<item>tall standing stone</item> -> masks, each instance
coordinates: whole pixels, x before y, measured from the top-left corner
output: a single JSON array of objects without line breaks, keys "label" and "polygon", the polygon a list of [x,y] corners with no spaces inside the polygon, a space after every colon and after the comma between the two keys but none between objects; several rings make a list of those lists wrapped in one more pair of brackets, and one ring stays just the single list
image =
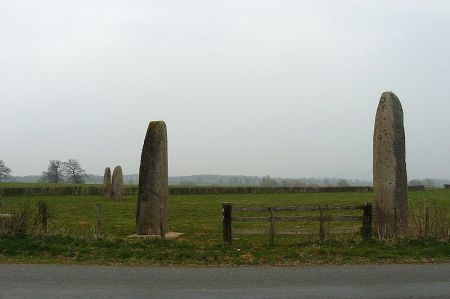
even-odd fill
[{"label": "tall standing stone", "polygon": [[399,100],[395,94],[391,92],[384,92],[381,97],[379,103],[376,116],[373,140],[373,179],[375,199],[375,218],[377,230],[382,236],[392,236],[399,227],[401,229],[406,227],[408,223],[408,211],[407,178],[405,155],[405,136],[403,120],[403,112],[401,104]]},{"label": "tall standing stone", "polygon": [[122,170],[121,166],[116,166],[114,169],[112,177],[111,200],[112,199],[122,199],[123,191],[123,177]]},{"label": "tall standing stone", "polygon": [[139,184],[137,210],[137,233],[141,235],[166,234],[168,229],[168,157],[167,134],[166,124],[162,121],[151,121],[148,127],[142,150],[139,174]]},{"label": "tall standing stone", "polygon": [[103,184],[104,186],[104,194],[106,197],[110,197],[111,193],[112,185],[111,171],[109,167],[108,167],[106,168],[105,168]]}]

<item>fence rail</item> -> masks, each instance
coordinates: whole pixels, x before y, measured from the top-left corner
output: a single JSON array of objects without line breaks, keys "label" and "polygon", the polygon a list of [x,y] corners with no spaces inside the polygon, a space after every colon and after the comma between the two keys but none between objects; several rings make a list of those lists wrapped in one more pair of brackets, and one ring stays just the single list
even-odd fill
[{"label": "fence rail", "polygon": [[[321,239],[324,239],[325,232],[324,222],[336,221],[362,222],[362,237],[365,241],[370,240],[372,233],[372,207],[371,203],[365,203],[361,205],[327,206],[279,206],[261,207],[249,206],[245,207],[239,206],[233,206],[229,203],[222,203],[223,225],[223,239],[225,243],[232,244],[232,222],[269,222],[269,241],[273,245],[276,232],[276,222],[307,222],[316,221],[320,222],[319,233]],[[319,211],[319,216],[300,216],[296,215],[290,216],[274,214],[281,211],[296,211],[300,212],[309,211]],[[344,215],[324,215],[324,211],[347,211],[350,210],[363,210],[362,216]],[[232,210],[244,212],[269,212],[268,216],[232,216]],[[261,234],[261,233],[251,229],[238,231],[242,234]],[[283,231],[277,233],[290,234],[303,234],[295,232],[287,232]]]},{"label": "fence rail", "polygon": [[363,209],[364,205],[344,205],[342,206],[283,206],[261,207],[256,207],[250,206],[246,207],[234,206],[232,210],[239,211],[268,211],[271,209],[274,211],[318,211],[323,210],[321,211],[332,210],[356,210]]}]

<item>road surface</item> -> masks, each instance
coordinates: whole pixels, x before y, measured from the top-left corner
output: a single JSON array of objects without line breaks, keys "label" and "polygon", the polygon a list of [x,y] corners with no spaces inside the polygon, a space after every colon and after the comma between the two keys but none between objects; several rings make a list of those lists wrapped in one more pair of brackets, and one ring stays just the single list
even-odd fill
[{"label": "road surface", "polygon": [[325,266],[305,267],[213,267],[203,268],[181,267],[150,267],[68,266],[46,265],[16,265],[0,264],[0,298],[180,298],[450,298],[450,264],[404,265]]}]

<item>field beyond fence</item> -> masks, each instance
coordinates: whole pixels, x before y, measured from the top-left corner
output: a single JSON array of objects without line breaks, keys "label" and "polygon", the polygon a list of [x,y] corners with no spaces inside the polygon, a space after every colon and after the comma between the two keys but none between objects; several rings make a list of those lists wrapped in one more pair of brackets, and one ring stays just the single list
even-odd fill
[{"label": "field beyond fence", "polygon": [[[373,187],[365,186],[341,187],[187,187],[169,186],[169,193],[172,195],[193,195],[216,194],[260,194],[283,193],[325,193],[352,192],[368,192],[373,191]],[[26,196],[49,195],[102,195],[104,191],[103,185],[65,185],[61,186],[57,184],[53,184],[40,186],[37,184],[20,184],[16,183],[11,185],[5,184],[0,184],[0,196]],[[123,195],[137,195],[138,191],[138,187],[134,185],[129,185],[124,187]],[[424,190],[424,186],[409,186],[408,191],[417,191]]]},{"label": "field beyond fence", "polygon": [[[373,199],[373,192],[347,192],[305,193],[238,194],[171,195],[169,199],[169,231],[185,233],[175,240],[137,240],[128,237],[136,232],[136,195],[127,195],[122,201],[112,201],[101,195],[14,196],[2,197],[0,201],[0,214],[4,214],[25,211],[29,217],[28,228],[25,234],[0,234],[0,262],[117,264],[140,265],[180,264],[187,265],[287,264],[324,264],[398,262],[450,261],[450,247],[448,242],[430,238],[420,238],[412,240],[382,241],[374,239],[369,242],[362,242],[360,230],[361,222],[342,223],[338,221],[330,221],[330,230],[342,231],[345,227],[355,231],[354,235],[329,234],[323,241],[320,235],[320,223],[315,221],[295,222],[277,222],[277,229],[282,230],[310,229],[318,233],[312,236],[296,235],[276,235],[273,246],[267,235],[233,235],[233,242],[231,246],[223,243],[222,202],[228,202],[236,206],[268,207],[273,206],[335,206],[360,205]],[[411,192],[409,196],[411,210],[435,205],[439,206],[446,220],[450,221],[450,189]],[[38,202],[47,202],[46,234],[41,232],[45,227],[36,224],[34,213],[38,213]],[[235,230],[268,228],[268,222],[237,222],[232,226]],[[345,214],[338,211],[331,216],[361,216],[361,210],[346,210]],[[101,236],[97,226],[98,212],[101,219]],[[306,211],[305,216],[314,216],[315,211]],[[285,216],[296,216],[287,211]],[[101,211],[96,205],[101,202]]]}]

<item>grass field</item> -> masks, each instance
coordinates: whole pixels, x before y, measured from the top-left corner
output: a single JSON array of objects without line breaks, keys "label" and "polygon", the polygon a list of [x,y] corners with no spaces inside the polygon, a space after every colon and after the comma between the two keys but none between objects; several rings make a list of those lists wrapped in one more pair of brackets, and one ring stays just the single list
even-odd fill
[{"label": "grass field", "polygon": [[[269,246],[267,236],[236,236],[231,247],[222,243],[221,205],[225,201],[238,205],[268,206],[273,205],[336,205],[359,204],[372,201],[373,193],[299,193],[295,194],[243,194],[211,195],[179,195],[170,197],[169,210],[169,226],[171,231],[185,233],[182,237],[175,240],[134,240],[127,237],[135,232],[135,220],[136,198],[130,196],[121,201],[115,202],[100,196],[63,196],[5,197],[1,199],[0,213],[6,213],[26,204],[34,208],[37,201],[44,200],[48,202],[51,218],[49,222],[49,236],[23,235],[0,235],[0,262],[127,264],[140,265],[173,264],[225,265],[230,264],[323,264],[350,263],[450,261],[450,247],[448,242],[432,241],[375,241],[364,243],[357,234],[349,236],[339,235],[329,235],[325,242],[320,242],[316,236],[277,236],[275,246]],[[410,206],[438,205],[442,207],[448,220],[450,220],[450,190],[409,192]],[[95,213],[96,202],[102,203],[105,238],[101,240],[94,239]],[[318,231],[318,223],[280,224],[279,228],[307,228],[314,232]],[[233,228],[267,228],[267,223],[238,223]],[[349,226],[349,223],[332,223],[330,229]],[[353,228],[358,229],[359,223],[355,223]],[[356,211],[352,214],[360,215],[361,211]]]}]

